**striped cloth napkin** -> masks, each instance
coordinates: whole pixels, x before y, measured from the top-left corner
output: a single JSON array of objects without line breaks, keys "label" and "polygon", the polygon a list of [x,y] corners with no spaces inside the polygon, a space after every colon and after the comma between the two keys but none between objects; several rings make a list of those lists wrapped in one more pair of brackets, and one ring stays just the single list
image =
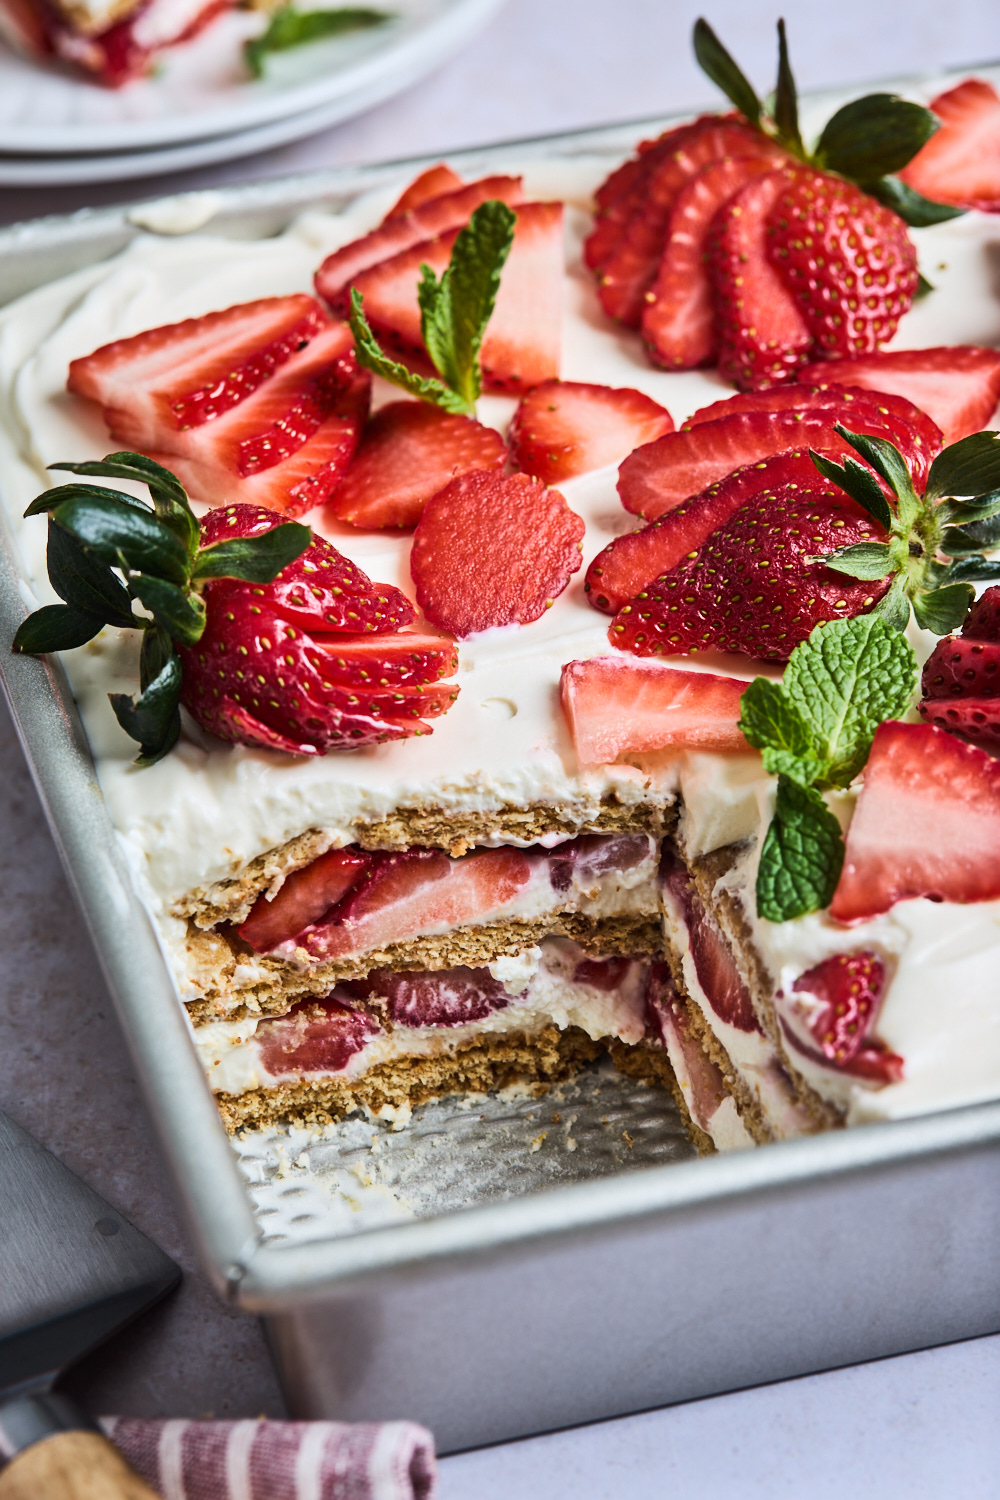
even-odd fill
[{"label": "striped cloth napkin", "polygon": [[434,1500],[437,1473],[432,1434],[409,1420],[364,1425],[329,1422],[149,1420],[106,1416],[100,1419],[103,1430],[140,1476],[166,1500]]}]

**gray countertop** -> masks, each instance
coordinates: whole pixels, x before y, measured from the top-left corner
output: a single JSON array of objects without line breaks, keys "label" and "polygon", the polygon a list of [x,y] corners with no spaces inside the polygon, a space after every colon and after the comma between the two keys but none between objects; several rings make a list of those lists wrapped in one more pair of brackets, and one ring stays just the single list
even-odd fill
[{"label": "gray countertop", "polygon": [[[281,1399],[257,1322],[222,1306],[202,1281],[180,1224],[98,966],[70,895],[5,709],[0,704],[0,933],[4,980],[0,993],[0,1105],[174,1256],[187,1271],[181,1291],[76,1370],[72,1388],[93,1410],[141,1415],[280,1415]],[[1000,1338],[709,1402],[444,1462],[444,1497],[501,1495],[568,1497],[657,1494],[667,1478],[691,1492],[703,1446],[720,1453],[719,1485],[739,1482],[743,1495],[941,1495],[944,1483],[970,1497],[990,1495],[1000,1454],[986,1398],[1000,1374]],[[97,203],[142,199],[183,188],[286,174],[303,168],[384,159],[712,104],[713,92],[693,66],[688,39],[699,5],[659,0],[511,0],[462,57],[399,98],[309,141],[249,161],[173,178],[88,188],[0,191],[0,223]],[[800,86],[820,87],[1000,57],[1000,13],[993,0],[846,1],[835,7],[812,0],[784,4]],[[758,0],[716,0],[708,16],[763,91],[774,69],[773,10]],[[869,1435],[877,1460],[853,1436],[841,1443],[837,1484],[830,1488],[828,1428]],[[963,1459],[937,1471],[926,1457],[933,1443]],[[826,1477],[817,1489],[807,1483],[812,1456]]]}]

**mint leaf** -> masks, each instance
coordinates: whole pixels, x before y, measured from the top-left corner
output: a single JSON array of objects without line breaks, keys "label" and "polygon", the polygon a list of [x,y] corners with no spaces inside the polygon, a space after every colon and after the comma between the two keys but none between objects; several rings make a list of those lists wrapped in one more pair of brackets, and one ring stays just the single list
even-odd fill
[{"label": "mint leaf", "polygon": [[422,337],[432,361],[447,386],[461,397],[470,413],[481,392],[480,350],[484,331],[493,311],[501,275],[512,244],[516,214],[500,200],[490,200],[480,205],[457,237],[448,266],[438,282],[430,266],[421,266],[422,278],[417,290],[422,317]]},{"label": "mint leaf", "polygon": [[778,784],[775,812],[764,842],[757,874],[756,897],[758,914],[766,921],[784,922],[823,908],[832,900],[843,864],[844,848],[840,825],[815,789],[801,787],[788,777],[780,776]]},{"label": "mint leaf", "polygon": [[381,350],[364,314],[362,296],[352,287],[349,322],[355,341],[355,351],[358,362],[376,374],[422,400],[455,414],[464,415],[468,411],[465,401],[438,379],[421,377],[387,355]]},{"label": "mint leaf", "polygon": [[317,40],[383,24],[394,17],[392,13],[361,7],[346,7],[301,12],[288,3],[273,13],[268,26],[261,36],[244,43],[244,55],[247,66],[253,77],[261,78],[267,54],[304,45]]},{"label": "mint leaf", "polygon": [[809,638],[792,653],[781,688],[809,727],[813,740],[813,752],[825,767],[819,779],[824,785],[847,786],[865,763],[876,728],[886,719],[898,718],[909,707],[916,687],[917,661],[908,641],[874,613],[817,626]]},{"label": "mint leaf", "polygon": [[781,684],[766,678],[757,678],[746,688],[741,700],[741,715],[739,727],[750,744],[761,750],[765,769],[770,774],[784,774],[804,785],[810,785],[822,771],[822,765],[815,756],[813,739],[809,727],[797,708],[783,691]]}]

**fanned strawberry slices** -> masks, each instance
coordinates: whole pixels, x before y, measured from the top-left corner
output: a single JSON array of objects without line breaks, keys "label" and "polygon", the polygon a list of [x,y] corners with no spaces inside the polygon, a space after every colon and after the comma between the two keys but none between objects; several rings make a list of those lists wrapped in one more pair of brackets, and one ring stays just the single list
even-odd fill
[{"label": "fanned strawberry slices", "polygon": [[69,390],[100,402],[113,438],[170,466],[194,496],[209,506],[251,501],[295,517],[328,499],[352,458],[369,405],[371,377],[357,367],[349,327],[330,318],[312,297],[296,295],[245,304],[117,341],[70,365]]}]

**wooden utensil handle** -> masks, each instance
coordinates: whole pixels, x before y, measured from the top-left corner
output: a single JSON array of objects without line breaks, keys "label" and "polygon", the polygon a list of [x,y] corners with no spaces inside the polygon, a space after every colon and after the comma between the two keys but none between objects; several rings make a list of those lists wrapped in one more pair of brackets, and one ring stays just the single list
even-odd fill
[{"label": "wooden utensil handle", "polygon": [[105,1437],[89,1431],[68,1431],[55,1434],[31,1445],[13,1458],[0,1473],[0,1500],[157,1500],[156,1494],[134,1471]]}]

